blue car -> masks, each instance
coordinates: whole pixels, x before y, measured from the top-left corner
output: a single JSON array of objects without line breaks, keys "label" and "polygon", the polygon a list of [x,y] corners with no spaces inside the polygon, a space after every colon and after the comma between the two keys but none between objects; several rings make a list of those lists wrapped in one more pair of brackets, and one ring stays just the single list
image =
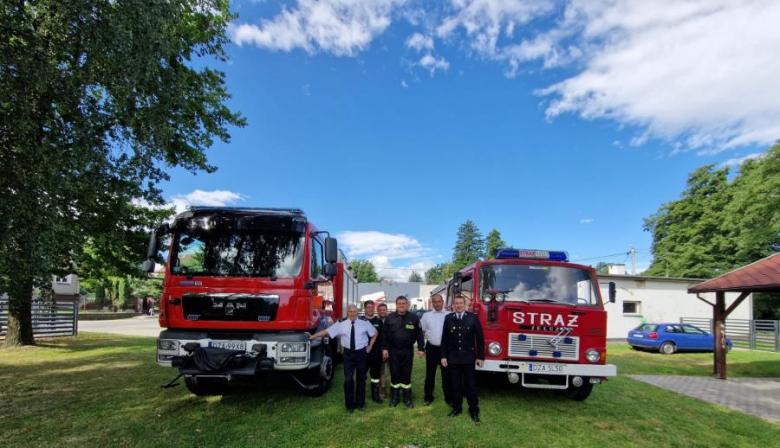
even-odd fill
[{"label": "blue car", "polygon": [[[689,324],[673,323],[661,323],[657,324],[645,323],[628,332],[627,342],[636,350],[656,350],[663,354],[672,354],[678,351],[713,351],[714,347],[713,336],[709,333]],[[730,351],[733,345],[731,340],[726,338],[727,351]]]}]

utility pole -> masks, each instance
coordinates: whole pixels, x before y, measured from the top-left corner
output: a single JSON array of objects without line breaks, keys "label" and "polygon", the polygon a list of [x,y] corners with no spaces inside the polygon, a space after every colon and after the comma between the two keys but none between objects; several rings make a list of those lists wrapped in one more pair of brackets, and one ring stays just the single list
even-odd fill
[{"label": "utility pole", "polygon": [[636,251],[635,249],[632,245],[628,247],[630,247],[631,263],[631,274],[632,276],[636,275]]}]

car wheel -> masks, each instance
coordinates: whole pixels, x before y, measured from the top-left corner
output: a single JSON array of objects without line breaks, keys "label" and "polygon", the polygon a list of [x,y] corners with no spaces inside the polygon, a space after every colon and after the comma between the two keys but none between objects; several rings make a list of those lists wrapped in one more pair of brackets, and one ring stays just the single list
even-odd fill
[{"label": "car wheel", "polygon": [[585,377],[585,382],[580,386],[578,387],[571,385],[566,389],[566,395],[570,398],[575,401],[583,401],[587,399],[590,395],[593,389],[594,385]]},{"label": "car wheel", "polygon": [[331,383],[333,376],[333,363],[330,357],[324,355],[320,366],[310,369],[306,376],[309,383],[316,386],[304,389],[305,394],[312,397],[318,397],[324,394],[328,389]]},{"label": "car wheel", "polygon": [[726,352],[728,353],[732,350],[733,346],[731,345],[727,345],[726,348]]},{"label": "car wheel", "polygon": [[676,347],[674,343],[667,341],[662,344],[659,350],[662,354],[670,355],[675,353],[676,351]]},{"label": "car wheel", "polygon": [[630,345],[631,349],[638,351],[640,351],[640,348],[636,346],[632,345]]}]

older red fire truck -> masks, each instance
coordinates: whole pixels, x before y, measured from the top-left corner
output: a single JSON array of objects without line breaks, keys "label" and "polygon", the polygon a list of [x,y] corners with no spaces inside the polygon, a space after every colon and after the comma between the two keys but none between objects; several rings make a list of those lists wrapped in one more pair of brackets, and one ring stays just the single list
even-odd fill
[{"label": "older red fire truck", "polygon": [[152,233],[144,270],[153,272],[155,260],[166,263],[163,293],[160,302],[160,325],[164,328],[157,341],[157,364],[178,368],[190,392],[200,395],[220,393],[229,380],[239,377],[249,377],[274,372],[290,373],[309,395],[320,395],[327,390],[333,376],[333,347],[322,340],[309,342],[306,332],[314,332],[329,325],[331,318],[345,315],[345,303],[357,301],[357,285],[334,238],[316,228],[299,209],[195,207],[176,216],[171,224],[165,224]]},{"label": "older red fire truck", "polygon": [[[557,389],[563,391],[573,399],[579,401],[585,400],[591,393],[594,385],[616,375],[616,366],[607,364],[606,335],[607,316],[603,306],[597,275],[593,268],[568,262],[568,253],[559,251],[501,249],[495,259],[480,261],[457,272],[449,282],[447,290],[447,302],[451,303],[454,294],[460,293],[468,299],[470,311],[476,313],[484,329],[486,360],[480,371],[504,374],[511,383],[530,388]],[[615,295],[615,283],[609,283],[609,299],[613,303]]]}]

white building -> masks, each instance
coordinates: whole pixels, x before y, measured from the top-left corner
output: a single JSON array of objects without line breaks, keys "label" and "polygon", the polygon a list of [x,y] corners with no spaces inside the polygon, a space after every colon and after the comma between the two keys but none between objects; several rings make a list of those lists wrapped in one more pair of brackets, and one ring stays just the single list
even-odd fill
[{"label": "white building", "polygon": [[[608,339],[624,339],[628,331],[645,322],[679,322],[682,317],[712,318],[712,307],[698,299],[695,295],[686,293],[689,288],[702,282],[702,279],[616,275],[599,275],[600,287],[608,315]],[[752,319],[752,295],[742,303],[728,318],[734,319]],[[608,282],[616,282],[616,303],[608,303]],[[726,293],[727,306],[733,302],[739,293]],[[710,302],[714,302],[714,293],[701,295]]]}]

